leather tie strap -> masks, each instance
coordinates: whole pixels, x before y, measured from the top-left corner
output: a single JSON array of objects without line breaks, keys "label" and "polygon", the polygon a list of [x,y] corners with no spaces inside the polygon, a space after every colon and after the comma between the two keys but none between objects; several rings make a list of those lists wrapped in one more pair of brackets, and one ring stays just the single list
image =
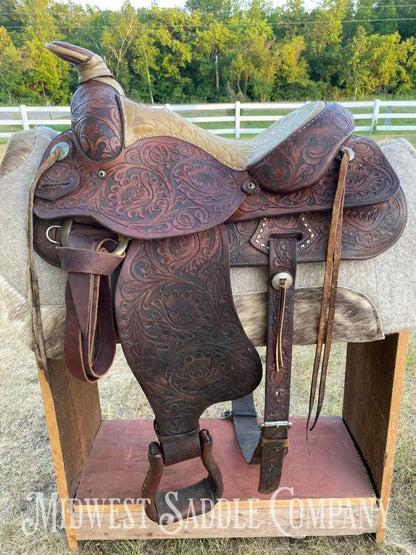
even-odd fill
[{"label": "leather tie strap", "polygon": [[[332,341],[332,336],[335,314],[336,295],[341,255],[343,212],[345,193],[346,177],[349,163],[354,157],[354,151],[344,146],[341,150],[342,157],[337,186],[332,212],[331,225],[328,242],[323,288],[321,302],[321,309],[319,323],[317,343],[312,374],[312,378],[307,423],[306,428],[311,430],[315,427],[321,411],[324,397],[327,372]],[[315,400],[318,377],[320,373],[318,401],[314,422],[309,429],[309,425]]]}]

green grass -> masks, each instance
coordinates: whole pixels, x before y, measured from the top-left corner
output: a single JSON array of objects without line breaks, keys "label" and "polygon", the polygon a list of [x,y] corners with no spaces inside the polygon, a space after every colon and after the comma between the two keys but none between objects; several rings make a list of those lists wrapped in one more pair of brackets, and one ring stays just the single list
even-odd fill
[{"label": "green grass", "polygon": [[[384,132],[377,130],[374,134],[366,136],[370,136],[374,141],[379,142],[385,142],[389,140],[395,140],[393,139],[403,138],[409,141],[416,149],[416,131],[400,131],[392,132],[394,131]],[[360,135],[367,135],[363,131]]]}]

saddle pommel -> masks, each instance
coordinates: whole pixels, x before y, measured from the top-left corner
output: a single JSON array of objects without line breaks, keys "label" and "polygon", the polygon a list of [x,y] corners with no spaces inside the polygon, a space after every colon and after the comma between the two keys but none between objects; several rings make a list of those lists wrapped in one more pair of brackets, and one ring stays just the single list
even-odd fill
[{"label": "saddle pommel", "polygon": [[98,55],[87,49],[76,46],[71,44],[57,41],[44,44],[47,49],[59,58],[67,62],[76,68],[78,72],[78,80],[80,84],[93,80],[99,80],[113,87],[119,94],[124,95],[122,88],[114,78],[110,70],[102,58]]}]

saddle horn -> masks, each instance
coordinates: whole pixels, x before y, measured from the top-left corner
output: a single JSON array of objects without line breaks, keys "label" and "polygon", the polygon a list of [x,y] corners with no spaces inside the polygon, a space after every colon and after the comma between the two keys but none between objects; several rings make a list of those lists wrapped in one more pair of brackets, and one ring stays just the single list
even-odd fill
[{"label": "saddle horn", "polygon": [[67,43],[59,41],[53,41],[45,44],[45,47],[56,56],[70,64],[76,68],[78,73],[78,80],[79,84],[98,79],[107,78],[105,82],[109,85],[116,89],[118,93],[124,96],[124,92],[121,86],[115,79],[102,57],[95,53],[87,49]]},{"label": "saddle horn", "polygon": [[59,58],[69,63],[76,68],[78,74],[79,86],[71,101],[71,116],[72,130],[79,147],[89,159],[95,162],[104,162],[111,161],[118,157],[124,147],[124,119],[121,99],[124,95],[123,89],[115,79],[103,59],[98,55],[84,48],[58,41],[53,41],[45,45],[47,49]]}]

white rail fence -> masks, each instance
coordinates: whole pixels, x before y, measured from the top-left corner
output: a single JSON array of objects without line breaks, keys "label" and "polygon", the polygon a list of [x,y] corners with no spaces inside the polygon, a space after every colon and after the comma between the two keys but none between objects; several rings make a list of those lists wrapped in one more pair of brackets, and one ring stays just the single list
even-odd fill
[{"label": "white rail fence", "polygon": [[[218,135],[233,135],[238,138],[245,134],[255,135],[263,131],[266,126],[258,127],[243,126],[245,122],[273,122],[279,120],[287,113],[304,105],[306,103],[242,103],[238,102],[232,103],[215,104],[163,105],[154,107],[179,112],[183,112],[185,118],[191,122],[199,124]],[[355,127],[355,131],[367,131],[373,134],[376,130],[383,131],[416,131],[416,101],[383,101],[378,99],[374,101],[354,102],[339,102],[352,112],[354,119],[360,124]],[[0,127],[21,127],[26,130],[34,126],[44,125],[49,126],[70,126],[70,111],[69,106],[61,107],[30,107],[22,105],[18,107],[0,107]],[[228,126],[221,128],[207,128],[210,123],[228,123]],[[0,132],[0,137],[9,137],[20,129],[14,131]],[[392,120],[407,120],[404,125],[392,125]],[[216,113],[214,115],[196,115],[200,112]]]}]

